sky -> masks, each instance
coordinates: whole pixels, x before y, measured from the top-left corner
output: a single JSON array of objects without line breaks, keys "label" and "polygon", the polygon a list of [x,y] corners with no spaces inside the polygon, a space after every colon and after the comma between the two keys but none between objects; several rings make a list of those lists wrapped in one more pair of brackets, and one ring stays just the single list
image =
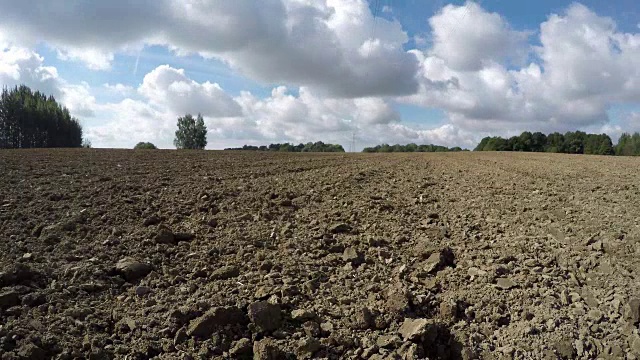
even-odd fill
[{"label": "sky", "polygon": [[561,132],[578,130],[609,134],[615,142],[622,132],[640,131],[640,4],[637,0],[533,1],[490,0],[476,1],[411,0],[147,0],[130,1],[54,0],[38,2],[0,0],[0,86],[26,85],[56,97],[82,124],[85,137],[98,148],[131,148],[140,141],[149,141],[161,148],[172,148],[178,116],[202,113],[208,129],[208,149],[283,142],[298,143],[321,141],[341,144],[347,149],[357,149],[383,143],[454,145],[472,149],[484,136],[512,136],[524,131]]}]

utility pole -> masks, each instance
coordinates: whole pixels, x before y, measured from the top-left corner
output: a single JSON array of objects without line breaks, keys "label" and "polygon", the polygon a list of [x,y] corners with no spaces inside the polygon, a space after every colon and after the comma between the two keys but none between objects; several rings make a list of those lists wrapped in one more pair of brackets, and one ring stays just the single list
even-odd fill
[{"label": "utility pole", "polygon": [[352,135],[351,152],[356,152],[355,147],[355,132],[353,132]]}]

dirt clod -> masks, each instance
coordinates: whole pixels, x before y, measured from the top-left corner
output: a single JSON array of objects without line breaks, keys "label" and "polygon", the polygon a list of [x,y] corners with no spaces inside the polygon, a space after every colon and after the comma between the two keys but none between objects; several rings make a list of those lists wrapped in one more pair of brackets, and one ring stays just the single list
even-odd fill
[{"label": "dirt clod", "polygon": [[282,318],[280,306],[276,304],[272,304],[265,301],[253,302],[248,307],[248,316],[252,323],[261,331],[269,332],[277,329],[281,326]]},{"label": "dirt clod", "polygon": [[0,309],[5,309],[14,306],[18,305],[20,303],[20,299],[19,294],[18,292],[11,290],[6,291],[0,292]]},{"label": "dirt clod", "polygon": [[417,340],[426,333],[429,322],[427,319],[405,319],[398,331],[405,341],[415,341]]},{"label": "dirt clod", "polygon": [[124,258],[116,263],[115,268],[122,276],[126,280],[130,282],[134,282],[144,277],[149,274],[152,270],[151,266],[145,263],[136,260],[132,258]]},{"label": "dirt clod", "polygon": [[253,349],[254,356],[253,360],[276,360],[280,359],[281,353],[279,349],[274,340],[269,338],[266,338],[261,340],[254,342]]},{"label": "dirt clod", "polygon": [[189,336],[193,336],[205,339],[209,337],[217,330],[219,330],[228,325],[239,325],[246,324],[246,314],[236,307],[215,307],[200,317],[191,321],[186,333]]}]

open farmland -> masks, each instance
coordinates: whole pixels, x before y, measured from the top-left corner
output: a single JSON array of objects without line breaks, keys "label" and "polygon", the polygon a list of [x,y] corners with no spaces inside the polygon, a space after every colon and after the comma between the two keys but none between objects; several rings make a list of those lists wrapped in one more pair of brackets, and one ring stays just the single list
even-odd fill
[{"label": "open farmland", "polygon": [[392,154],[298,154],[192,151],[82,150],[29,150],[0,152],[0,352],[3,359],[105,359],[312,358],[344,359],[600,358],[640,358],[640,290],[638,278],[640,243],[640,158],[504,153]]}]

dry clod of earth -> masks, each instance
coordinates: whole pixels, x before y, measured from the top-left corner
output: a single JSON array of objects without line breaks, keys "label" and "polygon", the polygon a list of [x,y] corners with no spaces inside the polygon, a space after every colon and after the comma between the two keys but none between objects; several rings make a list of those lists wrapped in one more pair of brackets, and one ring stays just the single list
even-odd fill
[{"label": "dry clod of earth", "polygon": [[640,201],[640,158],[504,153],[384,154],[300,154],[229,152],[82,150],[53,150],[0,151],[0,359],[385,359],[640,359],[640,289],[636,280],[640,262],[640,229],[636,206]]},{"label": "dry clod of earth", "polygon": [[282,320],[280,305],[269,303],[265,301],[253,302],[248,307],[248,314],[249,318],[259,331],[269,332],[277,329],[281,326]]}]

